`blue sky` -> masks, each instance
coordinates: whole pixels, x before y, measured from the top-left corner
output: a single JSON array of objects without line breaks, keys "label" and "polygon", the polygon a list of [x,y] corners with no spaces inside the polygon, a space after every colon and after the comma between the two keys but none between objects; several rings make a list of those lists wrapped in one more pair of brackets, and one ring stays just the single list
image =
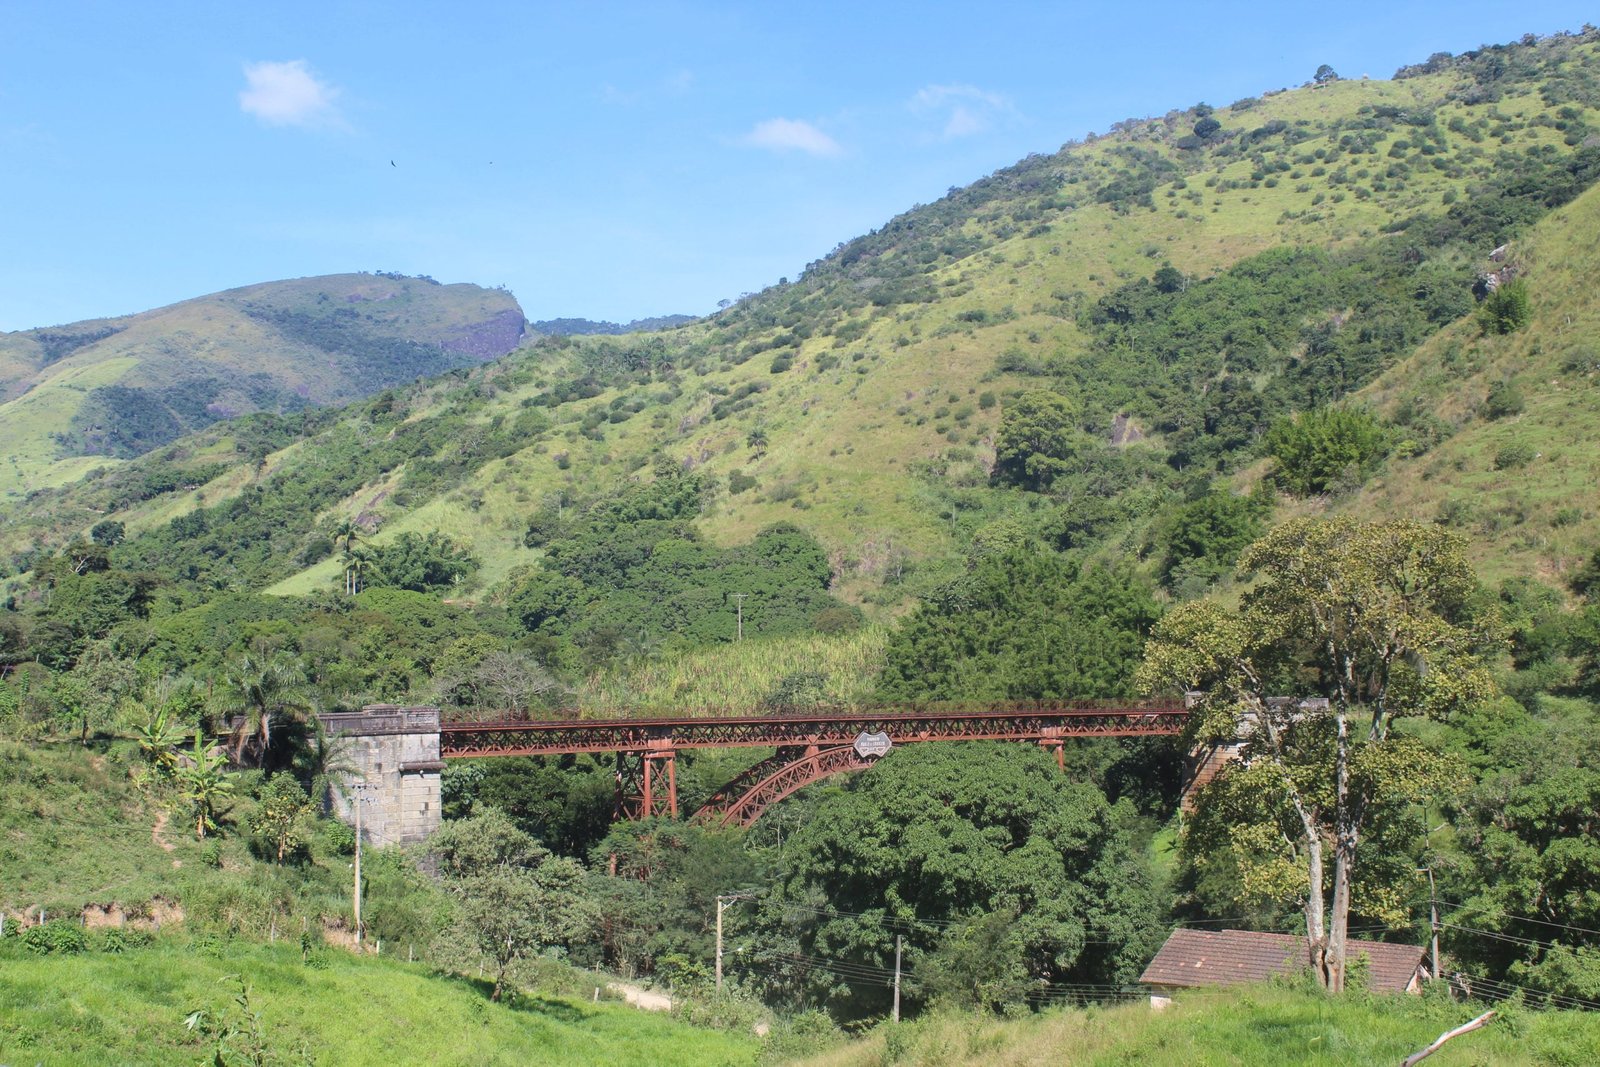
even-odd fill
[{"label": "blue sky", "polygon": [[1345,76],[1387,77],[1402,64],[1533,33],[1575,29],[1600,13],[1574,2],[1284,4],[859,3],[197,4],[7,0],[0,28],[0,330],[139,311],[225,288],[284,277],[380,269],[511,288],[531,319],[570,316],[613,319],[713,309],[718,300],[765,287],[910,206],[1118,120],[1205,102],[1216,104],[1305,81],[1325,61]]}]

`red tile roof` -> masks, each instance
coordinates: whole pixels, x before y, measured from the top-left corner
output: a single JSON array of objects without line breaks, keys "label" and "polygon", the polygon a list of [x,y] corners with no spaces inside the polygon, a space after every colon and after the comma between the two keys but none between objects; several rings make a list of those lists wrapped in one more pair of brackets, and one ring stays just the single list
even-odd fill
[{"label": "red tile roof", "polygon": [[[1265,981],[1274,977],[1291,975],[1310,967],[1305,936],[1230,930],[1175,929],[1141,976],[1142,984],[1170,987],[1212,986]],[[1363,955],[1369,959],[1367,987],[1378,992],[1405,992],[1422,963],[1425,951],[1421,947],[1370,941],[1349,941],[1348,958],[1352,961]]]}]

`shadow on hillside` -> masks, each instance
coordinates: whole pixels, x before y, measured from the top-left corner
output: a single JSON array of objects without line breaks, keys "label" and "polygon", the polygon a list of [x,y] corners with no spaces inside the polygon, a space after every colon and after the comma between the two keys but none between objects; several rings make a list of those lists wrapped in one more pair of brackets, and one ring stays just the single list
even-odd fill
[{"label": "shadow on hillside", "polygon": [[[509,988],[499,1003],[508,1010],[544,1016],[563,1023],[578,1023],[588,1020],[597,1014],[594,1010],[581,1005],[541,995],[520,992]],[[470,989],[487,1001],[493,996],[494,980],[468,975],[440,975],[443,979]]]}]

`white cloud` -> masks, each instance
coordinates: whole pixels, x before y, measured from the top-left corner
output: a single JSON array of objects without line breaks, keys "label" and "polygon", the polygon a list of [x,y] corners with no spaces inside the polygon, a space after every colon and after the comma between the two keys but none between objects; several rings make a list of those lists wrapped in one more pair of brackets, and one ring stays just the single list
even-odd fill
[{"label": "white cloud", "polygon": [[1003,95],[966,84],[946,84],[942,85],[929,85],[917,91],[910,103],[911,109],[918,114],[943,117],[944,121],[942,136],[948,140],[982,133],[992,127],[997,120],[1015,114],[1015,108],[1009,99]]},{"label": "white cloud", "polygon": [[799,151],[818,156],[836,156],[842,152],[841,146],[832,138],[807,121],[775,118],[758,122],[744,138],[744,144],[779,152]]},{"label": "white cloud", "polygon": [[337,125],[341,121],[335,102],[339,92],[337,88],[319,80],[309,69],[304,59],[282,62],[265,61],[245,64],[244,71],[248,87],[239,93],[239,104],[243,111],[270,125],[281,126],[320,126]]}]

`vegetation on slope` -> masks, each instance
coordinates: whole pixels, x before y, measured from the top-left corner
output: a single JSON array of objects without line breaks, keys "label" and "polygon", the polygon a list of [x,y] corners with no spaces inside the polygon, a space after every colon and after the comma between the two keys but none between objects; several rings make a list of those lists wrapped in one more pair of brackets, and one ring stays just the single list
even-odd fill
[{"label": "vegetation on slope", "polygon": [[338,952],[304,957],[299,947],[163,939],[152,945],[105,953],[32,955],[8,939],[0,945],[0,1057],[17,1062],[60,1064],[166,1064],[174,1062],[391,1064],[400,1061],[471,1064],[612,1064],[623,1062],[715,1067],[755,1063],[761,1046],[752,1036],[693,1027],[664,1016],[609,1002],[594,1004],[575,987],[562,995],[524,995],[505,1003],[490,1002],[481,980],[435,975],[425,966]]},{"label": "vegetation on slope", "polygon": [[[1143,1002],[1075,1010],[1051,1010],[1026,1018],[1003,1021],[962,1013],[935,1014],[907,1024],[880,1026],[864,1041],[801,1061],[810,1067],[862,1067],[884,1063],[929,1067],[958,1062],[982,1063],[994,1067],[1029,1067],[1064,1064],[1086,1067],[1128,1063],[1242,1067],[1303,1063],[1360,1066],[1398,1062],[1471,1017],[1471,1009],[1442,998],[1353,997],[1332,1001],[1315,991],[1268,987],[1187,996],[1166,1012],[1155,1013]],[[1591,1015],[1535,1015],[1507,1009],[1485,1029],[1460,1038],[1428,1061],[1440,1065],[1579,1065],[1600,1057],[1600,1020]]]},{"label": "vegetation on slope", "polygon": [[389,274],[332,276],[262,284],[203,297],[135,316],[0,335],[0,445],[12,460],[0,474],[0,498],[15,503],[29,490],[73,481],[89,469],[77,457],[104,457],[96,466],[137,457],[211,423],[255,411],[292,412],[313,404],[344,403],[391,385],[498,358],[514,348],[523,334],[522,312],[509,293]]},{"label": "vegetation on slope", "polygon": [[[844,246],[802,276],[690,326],[649,336],[546,338],[495,364],[393,388],[350,408],[242,418],[20,504],[6,532],[8,602],[0,620],[0,729],[24,739],[134,734],[172,691],[183,730],[220,738],[245,681],[274,673],[277,718],[382,699],[437,701],[455,714],[542,713],[597,698],[606,714],[652,701],[814,707],[851,699],[1062,698],[1129,693],[1152,625],[1199,617],[1168,605],[1204,597],[1211,634],[1237,638],[1241,591],[1262,578],[1235,564],[1283,516],[1376,506],[1447,525],[1481,521],[1484,584],[1464,572],[1442,616],[1464,661],[1494,670],[1505,697],[1461,690],[1394,737],[1431,775],[1367,797],[1353,914],[1380,936],[1415,941],[1427,909],[1422,867],[1433,868],[1451,919],[1446,945],[1479,990],[1575,1003],[1598,996],[1592,811],[1597,731],[1595,564],[1600,518],[1580,498],[1594,446],[1587,290],[1597,225],[1593,32],[1437,59],[1391,82],[1338,82],[1121,125],[1109,136],[1029,159]],[[446,815],[464,824],[491,807],[590,874],[583,893],[610,921],[583,961],[702,986],[714,897],[748,886],[770,886],[728,932],[778,949],[747,955],[740,981],[772,1003],[857,1016],[876,1013],[891,932],[907,933],[914,965],[907,1010],[950,999],[996,1008],[1026,1002],[1032,980],[1090,981],[1120,993],[1137,965],[1131,948],[1107,968],[1079,950],[1091,929],[1146,948],[1170,889],[1177,918],[1292,930],[1310,895],[1292,823],[1262,824],[1295,799],[1260,775],[1223,774],[1179,832],[1173,746],[1103,744],[1070,751],[1083,790],[1063,790],[1037,751],[893,752],[873,774],[799,795],[745,836],[663,821],[607,830],[617,768],[590,758],[462,765],[446,774]],[[1256,693],[1327,694],[1332,677],[1280,611],[1261,625]],[[1331,718],[1309,717],[1297,736],[1306,788],[1330,796]],[[680,760],[684,804],[702,799],[761,754]],[[231,747],[276,773],[246,789],[261,804],[295,760],[241,733]],[[1565,449],[1530,433],[1535,410],[1586,435]],[[1162,823],[1179,842],[1169,887],[1148,858]],[[1012,789],[1057,821],[1019,829],[1001,798]],[[913,889],[860,875],[866,868],[947,873]],[[1522,501],[1521,517],[1476,513],[1482,489]],[[1072,874],[1039,886],[1040,852]],[[1406,675],[1399,696],[1419,711],[1426,686]],[[1107,888],[1103,916],[1084,899],[1084,885]],[[897,767],[949,788],[930,795]]]}]

